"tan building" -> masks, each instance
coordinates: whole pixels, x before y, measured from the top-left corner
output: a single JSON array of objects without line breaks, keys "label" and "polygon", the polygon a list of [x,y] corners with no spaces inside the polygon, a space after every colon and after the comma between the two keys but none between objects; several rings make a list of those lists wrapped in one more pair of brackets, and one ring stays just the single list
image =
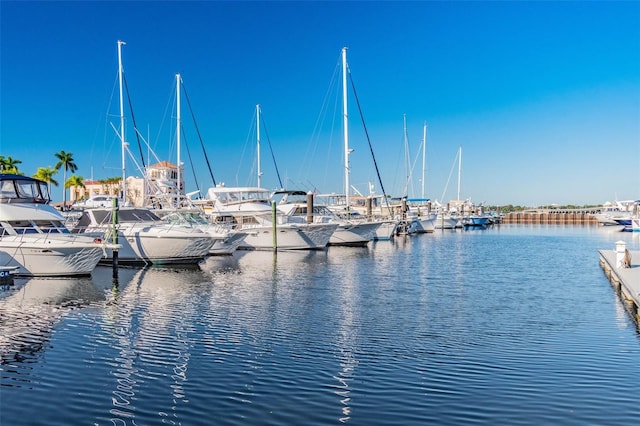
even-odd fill
[{"label": "tan building", "polygon": [[[172,194],[176,194],[177,183],[178,179],[178,170],[177,166],[166,161],[161,162],[148,166],[146,172],[146,178],[136,177],[131,176],[126,178],[126,201],[135,206],[143,206],[152,204],[155,200],[166,199]],[[121,178],[110,178],[102,180],[84,180],[84,188],[73,186],[70,187],[70,202],[82,201],[98,195],[120,196],[122,189]],[[180,183],[180,192],[182,193],[184,189],[184,183],[183,174],[181,174]]]}]

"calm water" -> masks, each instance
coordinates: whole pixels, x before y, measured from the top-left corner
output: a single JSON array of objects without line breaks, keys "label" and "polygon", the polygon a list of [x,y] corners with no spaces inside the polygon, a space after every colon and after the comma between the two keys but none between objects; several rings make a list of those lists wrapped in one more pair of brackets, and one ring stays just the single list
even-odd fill
[{"label": "calm water", "polygon": [[91,278],[62,280],[20,280],[12,289],[0,291],[0,425],[117,425],[356,424],[360,425],[423,424],[576,424],[636,425],[640,416],[640,333],[599,267],[598,249],[614,250],[616,240],[626,240],[630,249],[640,250],[640,235],[593,227],[522,227],[506,225],[486,230],[436,233],[375,244],[368,248],[331,248],[324,252],[239,253],[231,257],[210,258],[197,270],[121,269],[117,289],[113,288],[110,268],[98,268]]}]

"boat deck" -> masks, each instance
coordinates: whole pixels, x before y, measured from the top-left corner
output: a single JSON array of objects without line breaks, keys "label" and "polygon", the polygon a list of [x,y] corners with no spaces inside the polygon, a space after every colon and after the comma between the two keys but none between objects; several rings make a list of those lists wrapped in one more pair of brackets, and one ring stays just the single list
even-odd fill
[{"label": "boat deck", "polygon": [[599,250],[600,256],[600,264],[606,275],[623,300],[629,307],[632,315],[637,323],[640,324],[640,251],[630,251],[631,255],[631,264],[629,268],[620,268],[616,267],[616,254],[615,250]]}]

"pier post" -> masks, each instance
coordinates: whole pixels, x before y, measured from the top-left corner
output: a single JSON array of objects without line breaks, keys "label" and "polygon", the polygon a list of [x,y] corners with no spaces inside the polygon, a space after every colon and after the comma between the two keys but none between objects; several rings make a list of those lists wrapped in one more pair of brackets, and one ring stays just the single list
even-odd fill
[{"label": "pier post", "polygon": [[273,250],[277,252],[277,215],[276,202],[272,200],[272,223],[273,245]]},{"label": "pier post", "polygon": [[113,228],[112,241],[114,247],[112,251],[112,269],[113,277],[117,280],[118,274],[118,221],[118,209],[119,211],[118,203],[118,199],[114,197],[112,204],[112,224]]},{"label": "pier post", "polygon": [[308,224],[313,223],[314,198],[312,192],[308,192],[306,196],[307,212],[307,214],[306,219]]},{"label": "pier post", "polygon": [[616,268],[623,268],[627,267],[626,264],[625,260],[626,248],[626,242],[622,241],[617,241],[616,244]]}]

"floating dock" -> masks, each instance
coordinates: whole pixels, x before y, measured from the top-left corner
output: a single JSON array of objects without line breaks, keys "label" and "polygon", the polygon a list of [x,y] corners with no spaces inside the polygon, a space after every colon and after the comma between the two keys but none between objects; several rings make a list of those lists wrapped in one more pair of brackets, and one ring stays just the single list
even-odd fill
[{"label": "floating dock", "polygon": [[[640,251],[628,251],[631,256],[631,261],[629,267],[623,267],[619,266],[621,253],[618,244],[616,250],[599,250],[600,256],[600,265],[616,291],[629,310],[636,323],[640,326]],[[622,245],[622,253],[624,253],[624,245]]]}]

